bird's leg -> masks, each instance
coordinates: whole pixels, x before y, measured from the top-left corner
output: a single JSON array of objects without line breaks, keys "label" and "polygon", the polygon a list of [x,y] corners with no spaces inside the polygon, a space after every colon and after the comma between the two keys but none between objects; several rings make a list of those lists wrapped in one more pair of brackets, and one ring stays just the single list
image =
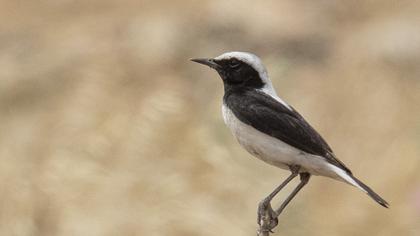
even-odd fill
[{"label": "bird's leg", "polygon": [[259,203],[257,215],[257,222],[260,226],[260,231],[270,232],[278,223],[277,216],[277,212],[274,211],[271,206],[271,201],[291,180],[297,176],[299,172],[300,166],[291,166],[290,169],[292,173],[291,174],[287,179],[283,182],[271,193]]},{"label": "bird's leg", "polygon": [[275,212],[275,217],[278,218],[278,217],[282,212],[288,204],[296,195],[308,182],[310,178],[310,174],[308,173],[300,173],[300,178],[301,182],[299,184],[293,191],[286,199],[282,204]]}]

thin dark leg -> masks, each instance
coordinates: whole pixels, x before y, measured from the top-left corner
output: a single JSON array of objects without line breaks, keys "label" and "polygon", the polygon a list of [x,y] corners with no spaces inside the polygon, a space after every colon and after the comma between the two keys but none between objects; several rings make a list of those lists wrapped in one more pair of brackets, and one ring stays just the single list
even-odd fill
[{"label": "thin dark leg", "polygon": [[293,191],[286,199],[279,208],[275,211],[276,217],[277,217],[281,214],[284,209],[289,203],[296,195],[308,182],[310,178],[310,174],[308,173],[300,173],[300,177],[301,181],[299,184]]},{"label": "thin dark leg", "polygon": [[291,175],[283,182],[271,193],[263,200],[263,202],[267,201],[270,202],[281,190],[282,189],[293,179],[298,175],[298,170],[299,172],[300,167],[294,167],[296,166],[292,167],[291,166],[291,171],[292,171]]},{"label": "thin dark leg", "polygon": [[[299,174],[299,172],[300,166],[291,166],[290,169],[293,173],[283,182],[271,193],[259,203],[258,212],[257,223],[262,227],[260,228],[264,228],[263,230],[269,231],[277,225],[277,214],[272,208],[270,203],[273,198],[294,178]],[[263,220],[264,221],[269,224],[264,224],[264,227],[261,222],[262,217],[268,218]]]}]

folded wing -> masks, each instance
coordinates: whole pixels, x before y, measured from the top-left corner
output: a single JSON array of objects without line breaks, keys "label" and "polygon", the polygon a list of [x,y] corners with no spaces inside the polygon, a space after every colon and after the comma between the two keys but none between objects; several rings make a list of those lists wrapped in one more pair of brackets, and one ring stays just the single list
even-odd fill
[{"label": "folded wing", "polygon": [[299,113],[292,108],[287,107],[270,96],[262,92],[256,93],[246,89],[232,93],[226,93],[224,99],[225,103],[241,121],[268,135],[276,138],[290,145],[307,153],[324,157],[330,163],[342,169],[351,174],[351,171],[339,160],[335,157],[331,149],[324,139],[320,136],[316,130],[311,127]]}]

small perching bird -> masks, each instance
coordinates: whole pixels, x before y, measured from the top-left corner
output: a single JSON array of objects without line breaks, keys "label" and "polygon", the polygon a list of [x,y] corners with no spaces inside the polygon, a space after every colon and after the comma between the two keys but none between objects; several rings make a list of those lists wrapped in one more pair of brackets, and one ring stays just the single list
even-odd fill
[{"label": "small perching bird", "polygon": [[[309,180],[311,175],[317,175],[329,177],[352,185],[367,193],[371,198],[384,207],[388,207],[388,203],[366,185],[356,178],[349,169],[340,160],[336,158],[332,150],[323,138],[305,120],[295,109],[280,98],[276,93],[268,76],[267,72],[260,59],[253,54],[244,52],[229,52],[212,59],[192,59],[192,61],[209,66],[218,72],[224,83],[224,93],[222,110],[224,121],[238,141],[249,153],[267,163],[292,172],[288,178],[270,194],[260,202],[258,209],[258,223],[263,231],[270,231],[278,224],[278,217],[290,201]],[[270,203],[274,196],[297,175],[300,175],[301,182],[285,200],[277,210],[273,210]],[[269,224],[262,225],[262,217],[268,218]]]}]

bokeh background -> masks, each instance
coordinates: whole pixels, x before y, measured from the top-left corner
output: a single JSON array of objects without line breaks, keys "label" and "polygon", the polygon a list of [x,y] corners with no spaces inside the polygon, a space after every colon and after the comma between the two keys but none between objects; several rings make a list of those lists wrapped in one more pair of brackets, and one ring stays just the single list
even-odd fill
[{"label": "bokeh background", "polygon": [[[110,1],[52,0],[38,1],[2,0],[0,12],[0,235],[204,235],[256,235],[256,204],[289,174],[254,159],[239,146],[224,126],[221,116],[222,83],[215,72],[189,61],[193,57],[214,57],[226,51],[236,50],[253,52],[262,58],[280,95],[291,104],[326,138],[337,154],[359,177],[390,202],[391,208],[386,210],[353,187],[321,177],[313,178],[282,215],[275,235],[401,235],[420,236],[420,1],[368,1],[308,0],[258,1],[137,1],[131,0]],[[287,195],[285,190],[275,201],[280,201]]]}]

